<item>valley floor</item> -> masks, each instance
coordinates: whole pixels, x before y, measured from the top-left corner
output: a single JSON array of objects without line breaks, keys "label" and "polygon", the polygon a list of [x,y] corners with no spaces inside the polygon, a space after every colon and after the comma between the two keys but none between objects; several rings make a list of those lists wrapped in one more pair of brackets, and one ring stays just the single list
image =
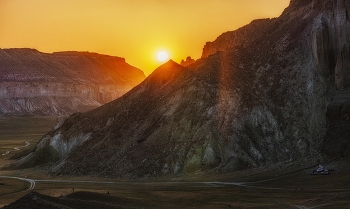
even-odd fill
[{"label": "valley floor", "polygon": [[12,117],[0,116],[0,161],[1,159],[0,168],[4,163],[8,163],[8,159],[20,151],[25,149],[32,148],[40,139],[45,133],[52,129],[57,122],[57,116],[34,116],[16,117]]},{"label": "valley floor", "polygon": [[[170,176],[151,179],[127,180],[119,180],[85,176],[86,177],[54,177],[46,175],[46,167],[22,170],[0,171],[0,207],[11,208],[30,208],[28,204],[53,208],[350,208],[350,179],[348,175],[350,171],[350,159],[338,159],[325,165],[325,167],[336,169],[329,175],[310,175],[311,171],[315,169],[315,165],[294,164],[284,168],[266,169],[254,169],[227,174],[209,173],[200,173],[189,176]],[[41,135],[50,129],[55,123],[56,118],[34,118],[0,118],[0,148],[1,154],[12,151],[5,155],[0,155],[0,167],[12,161],[8,159],[18,152],[12,148],[29,149],[39,140]],[[8,204],[22,198],[21,201],[17,201],[15,205]],[[25,142],[29,140],[31,144],[25,147]]]}]

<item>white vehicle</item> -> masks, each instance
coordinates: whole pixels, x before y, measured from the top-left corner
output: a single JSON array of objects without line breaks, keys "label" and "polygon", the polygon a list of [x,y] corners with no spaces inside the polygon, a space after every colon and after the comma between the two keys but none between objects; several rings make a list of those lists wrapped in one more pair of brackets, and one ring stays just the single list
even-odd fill
[{"label": "white vehicle", "polygon": [[325,175],[329,175],[330,173],[330,171],[334,171],[334,169],[325,169],[320,163],[316,168],[316,170],[314,170],[309,174],[314,175],[319,175],[317,174]]}]

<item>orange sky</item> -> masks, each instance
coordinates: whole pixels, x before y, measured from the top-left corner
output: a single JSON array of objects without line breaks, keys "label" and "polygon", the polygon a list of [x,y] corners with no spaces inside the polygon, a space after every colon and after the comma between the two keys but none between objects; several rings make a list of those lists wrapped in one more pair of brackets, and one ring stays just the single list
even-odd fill
[{"label": "orange sky", "polygon": [[200,58],[205,42],[212,41],[223,32],[236,29],[248,23],[253,19],[279,16],[291,0],[163,0],[0,0],[0,48],[35,48],[43,52],[66,51],[88,51],[124,57],[128,63],[137,67],[144,71],[147,76],[160,64],[156,59],[156,53],[160,50],[167,50],[173,60],[178,62],[190,55],[196,59]]}]

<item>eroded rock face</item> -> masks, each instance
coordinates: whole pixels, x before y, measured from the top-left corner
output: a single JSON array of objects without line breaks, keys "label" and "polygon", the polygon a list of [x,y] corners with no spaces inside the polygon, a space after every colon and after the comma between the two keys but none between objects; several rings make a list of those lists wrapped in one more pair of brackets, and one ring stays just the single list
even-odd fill
[{"label": "eroded rock face", "polygon": [[232,49],[236,49],[238,50],[250,44],[264,34],[270,27],[274,21],[273,19],[261,19],[259,20],[254,20],[249,24],[239,29],[234,31],[226,32],[219,36],[215,41],[206,43],[203,49],[202,58],[205,58],[211,55],[221,51],[226,51]]},{"label": "eroded rock face", "polygon": [[145,77],[142,71],[127,64],[123,58],[102,55],[94,53],[80,52],[63,52],[50,54],[42,53],[36,50],[30,49],[0,49],[0,115],[52,115],[70,114],[76,112],[89,110],[100,106],[119,97],[141,82]]},{"label": "eroded rock face", "polygon": [[349,121],[350,94],[347,87],[348,51],[346,47],[350,32],[346,28],[349,20],[341,15],[350,8],[348,1],[339,0],[329,4],[324,4],[320,1],[293,1],[280,17],[272,21],[265,32],[248,41],[243,39],[244,48],[230,47],[230,43],[240,40],[233,37],[224,48],[214,50],[212,55],[197,61],[187,68],[171,61],[156,69],[146,80],[119,99],[87,113],[73,115],[43,137],[32,156],[39,151],[42,143],[49,147],[56,143],[59,135],[60,144],[69,144],[70,140],[77,141],[77,137],[90,136],[83,142],[69,151],[54,170],[54,174],[73,175],[97,175],[115,177],[138,177],[209,171],[218,171],[227,172],[252,167],[276,165],[298,161],[316,161],[327,155],[342,152],[343,156],[350,153],[348,148],[341,150],[339,145],[332,147],[334,136],[341,136],[341,142],[346,146],[350,145],[347,131],[343,121]]},{"label": "eroded rock face", "polygon": [[314,56],[314,60],[321,74],[331,76],[333,81],[338,89],[343,89],[349,86],[349,67],[348,63],[350,59],[348,55],[350,36],[349,38],[350,30],[350,23],[348,14],[349,8],[349,2],[344,0],[332,1],[313,1],[312,6],[324,11],[315,17],[314,26],[312,33],[312,38],[313,42],[312,45]]},{"label": "eroded rock face", "polygon": [[316,19],[312,33],[312,46],[314,58],[315,63],[319,71],[322,75],[328,76],[333,72],[331,72],[334,67],[334,63],[335,63],[332,50],[334,50],[333,45],[331,42],[332,40],[331,34],[329,34],[330,31],[327,23],[325,19],[321,16]]}]

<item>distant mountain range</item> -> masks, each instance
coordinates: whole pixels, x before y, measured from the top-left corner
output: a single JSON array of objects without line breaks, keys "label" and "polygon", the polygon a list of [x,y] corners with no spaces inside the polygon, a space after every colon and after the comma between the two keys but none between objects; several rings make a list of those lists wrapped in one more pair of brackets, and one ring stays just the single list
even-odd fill
[{"label": "distant mountain range", "polygon": [[265,166],[278,166],[298,162],[314,162],[328,158],[345,157],[350,155],[350,76],[350,21],[349,16],[350,2],[346,0],[292,0],[289,7],[276,19],[255,21],[239,30],[224,34],[215,41],[205,47],[203,58],[185,68],[172,60],[159,67],[139,85],[117,100],[86,113],[75,114],[57,126],[44,136],[32,152],[12,167],[20,168],[41,164],[42,160],[58,162],[52,168],[51,173],[59,175],[95,175],[113,177],[127,177],[131,178],[160,175],[168,175],[209,171],[229,172],[241,169]]},{"label": "distant mountain range", "polygon": [[40,52],[34,49],[0,49],[0,115],[67,115],[76,112],[86,111],[98,107],[119,97],[144,80],[145,76],[142,71],[126,63],[124,58],[110,56],[86,52],[59,52],[50,54]]}]

